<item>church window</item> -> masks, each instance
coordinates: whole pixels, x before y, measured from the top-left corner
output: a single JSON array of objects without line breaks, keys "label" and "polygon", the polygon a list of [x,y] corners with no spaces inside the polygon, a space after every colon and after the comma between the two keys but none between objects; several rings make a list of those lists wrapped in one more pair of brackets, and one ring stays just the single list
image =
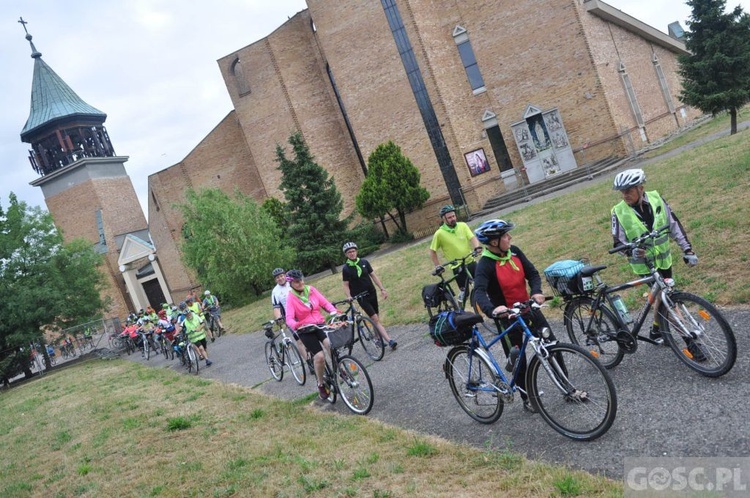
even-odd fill
[{"label": "church window", "polygon": [[456,26],[453,32],[453,36],[458,49],[461,60],[466,72],[468,80],[472,88],[474,94],[483,93],[486,89],[471,43],[468,37],[468,33],[462,26]]}]

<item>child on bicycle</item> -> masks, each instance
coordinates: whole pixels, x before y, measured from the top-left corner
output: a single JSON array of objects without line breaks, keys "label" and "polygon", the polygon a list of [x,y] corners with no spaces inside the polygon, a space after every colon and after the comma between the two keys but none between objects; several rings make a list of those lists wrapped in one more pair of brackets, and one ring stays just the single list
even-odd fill
[{"label": "child on bicycle", "polygon": [[307,325],[325,325],[325,320],[320,311],[322,309],[331,314],[337,314],[341,313],[315,287],[305,284],[302,271],[294,269],[287,272],[286,278],[290,283],[291,289],[287,297],[285,312],[286,322],[290,329],[297,332],[305,347],[312,356],[316,376],[318,380],[318,390],[320,398],[324,400],[328,398],[330,393],[327,387],[322,384],[325,367],[325,356],[321,344],[322,342],[329,349],[328,339],[324,331],[316,329],[310,332],[302,332],[298,330]]},{"label": "child on bicycle", "polygon": [[[477,304],[488,317],[494,318],[499,317],[503,328],[508,326],[507,319],[502,317],[514,303],[532,300],[539,304],[544,303],[545,298],[542,292],[542,280],[537,270],[520,249],[510,243],[512,238],[509,232],[516,226],[512,223],[497,219],[483,222],[474,232],[477,238],[485,247],[477,264],[475,278],[475,295]],[[501,343],[504,350],[510,361],[521,361],[517,384],[522,389],[521,394],[524,410],[536,414],[537,410],[525,393],[526,357],[515,359],[511,353],[512,349],[520,348],[523,342],[523,330],[518,328],[511,331]],[[550,325],[539,309],[533,309],[527,324],[533,330],[539,330]],[[527,284],[531,291],[529,295]],[[554,340],[554,334],[549,337]]]},{"label": "child on bicycle", "polygon": [[376,284],[383,294],[383,299],[387,299],[388,294],[384,286],[375,273],[369,261],[358,257],[358,245],[354,242],[348,242],[343,245],[343,251],[347,259],[342,270],[344,293],[350,301],[352,296],[367,291],[367,295],[363,298],[358,299],[359,305],[372,321],[382,338],[394,351],[397,347],[397,342],[390,337],[379,318],[379,311],[378,298],[375,286]]}]

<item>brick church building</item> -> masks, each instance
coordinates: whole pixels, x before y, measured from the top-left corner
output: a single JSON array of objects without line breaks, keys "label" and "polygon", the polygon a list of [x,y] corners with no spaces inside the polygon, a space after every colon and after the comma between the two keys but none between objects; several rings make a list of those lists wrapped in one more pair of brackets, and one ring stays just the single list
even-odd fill
[{"label": "brick church building", "polygon": [[623,157],[675,131],[700,115],[697,110],[683,106],[678,99],[681,88],[676,57],[687,53],[683,43],[598,0],[531,0],[526,2],[433,0],[401,0],[361,1],[307,0],[307,6],[268,36],[217,60],[234,108],[181,162],[149,176],[148,228],[167,293],[178,297],[200,284],[181,266],[179,249],[183,220],[174,205],[183,202],[186,188],[217,187],[231,193],[235,188],[261,202],[270,195],[283,200],[275,155],[276,144],[286,145],[289,135],[300,131],[319,164],[331,174],[344,200],[345,216],[354,210],[354,199],[366,174],[366,158],[379,145],[392,139],[417,167],[431,196],[425,208],[408,216],[409,227],[418,235],[429,233],[438,224],[437,207],[450,202],[475,212],[495,195],[608,157]]}]

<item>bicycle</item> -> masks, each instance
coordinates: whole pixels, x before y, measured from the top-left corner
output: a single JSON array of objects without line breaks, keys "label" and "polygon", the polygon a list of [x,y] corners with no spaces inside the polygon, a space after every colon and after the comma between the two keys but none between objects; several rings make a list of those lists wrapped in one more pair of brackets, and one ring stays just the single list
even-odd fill
[{"label": "bicycle", "polygon": [[[464,257],[452,260],[444,265],[440,265],[431,272],[431,276],[436,276],[440,278],[440,282],[424,286],[422,292],[423,301],[428,312],[430,319],[444,311],[455,311],[464,310],[468,301],[473,310],[477,312],[473,284],[474,280],[468,268],[467,260],[474,256],[474,251]],[[467,278],[463,294],[456,294],[451,285],[463,271],[467,274]],[[443,275],[447,267],[452,267],[456,266],[460,268],[459,272],[447,280]]]},{"label": "bicycle", "polygon": [[204,314],[206,320],[206,324],[211,336],[211,341],[213,342],[222,335],[222,329],[218,325],[218,320],[216,316],[210,311],[206,311]]},{"label": "bicycle", "polygon": [[[327,401],[334,405],[339,393],[349,409],[355,414],[364,415],[370,412],[374,402],[374,391],[370,377],[364,365],[356,358],[346,353],[340,354],[346,350],[351,351],[354,339],[354,330],[349,327],[334,327],[327,325],[306,325],[297,330],[298,334],[310,332],[316,328],[325,331],[329,339],[331,360],[325,359],[325,372],[322,381],[330,393]],[[313,358],[308,350],[308,363],[312,366]],[[335,365],[335,371],[331,366]]]},{"label": "bicycle", "polygon": [[[663,340],[686,366],[706,377],[719,377],[729,372],[735,363],[737,351],[736,340],[731,327],[719,310],[706,300],[696,295],[676,289],[673,278],[663,278],[654,265],[653,258],[647,256],[646,261],[651,275],[614,286],[608,286],[602,280],[598,272],[608,267],[604,265],[583,267],[575,279],[588,279],[585,290],[581,285],[575,285],[562,294],[566,301],[564,320],[571,342],[585,344],[606,368],[613,368],[621,362],[625,354],[634,354],[640,341],[656,344],[653,340],[639,334],[653,306],[656,310],[656,317]],[[632,318],[617,292],[642,285],[650,285],[648,299],[639,311],[636,320]],[[610,254],[628,249],[646,249],[670,227],[664,226],[640,237],[629,243],[609,250]],[[559,284],[561,290],[565,290],[565,282],[555,282],[554,286]],[[597,281],[593,286],[592,278]]]},{"label": "bicycle", "polygon": [[[607,372],[590,353],[579,346],[550,340],[549,329],[545,328],[536,334],[530,330],[524,318],[531,310],[541,307],[532,300],[525,303],[515,303],[507,315],[510,324],[505,329],[496,321],[500,334],[489,342],[485,341],[476,324],[483,322],[481,315],[470,313],[455,315],[455,334],[444,345],[454,345],[447,354],[443,368],[457,402],[470,417],[481,423],[487,424],[496,422],[502,414],[505,403],[513,403],[516,391],[524,391],[516,384],[526,360],[526,350],[530,349],[532,356],[525,373],[526,394],[532,407],[537,408],[543,419],[560,434],[575,440],[591,441],[605,434],[615,420],[617,409],[617,399],[614,386]],[[503,339],[514,329],[523,330],[523,340],[515,360],[509,361],[511,375],[507,378],[489,348]]]},{"label": "bicycle", "polygon": [[[283,378],[284,372],[284,367],[287,366],[291,372],[296,382],[300,385],[304,385],[306,381],[306,374],[304,362],[298,349],[293,339],[287,336],[284,325],[281,320],[272,320],[263,324],[265,335],[269,340],[265,343],[265,360],[273,378],[280,382]],[[278,332],[274,333],[274,326],[277,326]]]},{"label": "bicycle", "polygon": [[[348,305],[347,309],[341,314],[331,316],[328,321],[329,326],[333,326],[345,319],[347,324],[351,326],[353,336],[356,329],[357,336],[352,342],[359,342],[368,356],[375,361],[379,361],[383,358],[385,349],[385,342],[379,332],[370,318],[362,315],[361,311],[357,307],[355,303],[359,299],[368,295],[369,291],[365,291],[351,298],[332,303],[336,307],[343,304]],[[351,347],[347,353],[351,355]]]},{"label": "bicycle", "polygon": [[139,332],[141,336],[142,342],[141,346],[143,355],[145,356],[146,360],[149,360],[152,350],[157,356],[161,352],[157,343],[154,339],[154,330],[146,332],[143,331]]},{"label": "bicycle", "polygon": [[186,332],[181,331],[178,336],[178,346],[180,350],[179,354],[182,364],[191,374],[194,369],[197,376],[199,372],[200,368],[198,355],[193,345],[190,341]]}]

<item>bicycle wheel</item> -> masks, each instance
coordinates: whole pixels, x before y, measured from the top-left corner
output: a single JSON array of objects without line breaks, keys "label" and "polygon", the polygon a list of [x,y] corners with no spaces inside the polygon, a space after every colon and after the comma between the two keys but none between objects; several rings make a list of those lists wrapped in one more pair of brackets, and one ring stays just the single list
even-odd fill
[{"label": "bicycle wheel", "polygon": [[290,341],[285,344],[285,361],[294,378],[299,385],[304,385],[306,381],[306,375],[305,366],[298,349],[294,343]]},{"label": "bicycle wheel", "polygon": [[280,382],[283,378],[283,365],[281,361],[279,361],[275,342],[271,341],[267,341],[265,345],[265,360],[273,378]]},{"label": "bicycle wheel", "polygon": [[349,409],[356,414],[363,415],[368,414],[373,405],[374,399],[374,390],[368,373],[362,362],[351,356],[345,355],[340,357],[337,363],[337,373],[336,377],[337,390],[343,400]]},{"label": "bicycle wheel", "polygon": [[451,349],[448,353],[444,367],[450,386],[454,396],[461,407],[469,416],[480,423],[489,424],[497,421],[503,413],[504,403],[495,385],[499,378],[493,367],[481,356],[475,352],[470,358],[468,345],[461,345]]},{"label": "bicycle wheel", "polygon": [[624,352],[619,346],[616,340],[616,336],[619,329],[617,320],[611,311],[605,306],[600,306],[592,318],[592,307],[594,299],[587,296],[579,296],[574,298],[566,305],[564,313],[564,322],[571,343],[583,346],[587,350],[607,369],[615,368],[621,362],[624,356]]},{"label": "bicycle wheel", "polygon": [[558,432],[572,439],[586,441],[593,440],[605,434],[615,420],[617,409],[617,400],[615,388],[608,373],[590,353],[580,346],[572,344],[558,343],[546,347],[550,355],[543,361],[536,355],[530,361],[526,376],[526,387],[530,401],[535,405],[546,422]]},{"label": "bicycle wheel", "polygon": [[359,336],[360,341],[359,341],[367,355],[375,361],[383,359],[385,347],[384,341],[380,335],[371,319],[364,317],[358,317],[356,321],[357,332]]},{"label": "bicycle wheel", "polygon": [[188,344],[186,346],[186,357],[187,369],[190,374],[195,369],[197,375],[199,366],[198,365],[198,360],[197,355],[193,349],[192,345]]},{"label": "bicycle wheel", "polygon": [[736,360],[737,351],[736,340],[731,327],[718,309],[701,297],[685,292],[674,292],[669,297],[669,302],[661,304],[658,315],[659,328],[664,339],[680,360],[690,368],[707,377],[719,377],[730,371]]},{"label": "bicycle wheel", "polygon": [[147,360],[149,360],[151,351],[150,342],[148,339],[144,339],[143,342],[143,351],[145,356]]}]

